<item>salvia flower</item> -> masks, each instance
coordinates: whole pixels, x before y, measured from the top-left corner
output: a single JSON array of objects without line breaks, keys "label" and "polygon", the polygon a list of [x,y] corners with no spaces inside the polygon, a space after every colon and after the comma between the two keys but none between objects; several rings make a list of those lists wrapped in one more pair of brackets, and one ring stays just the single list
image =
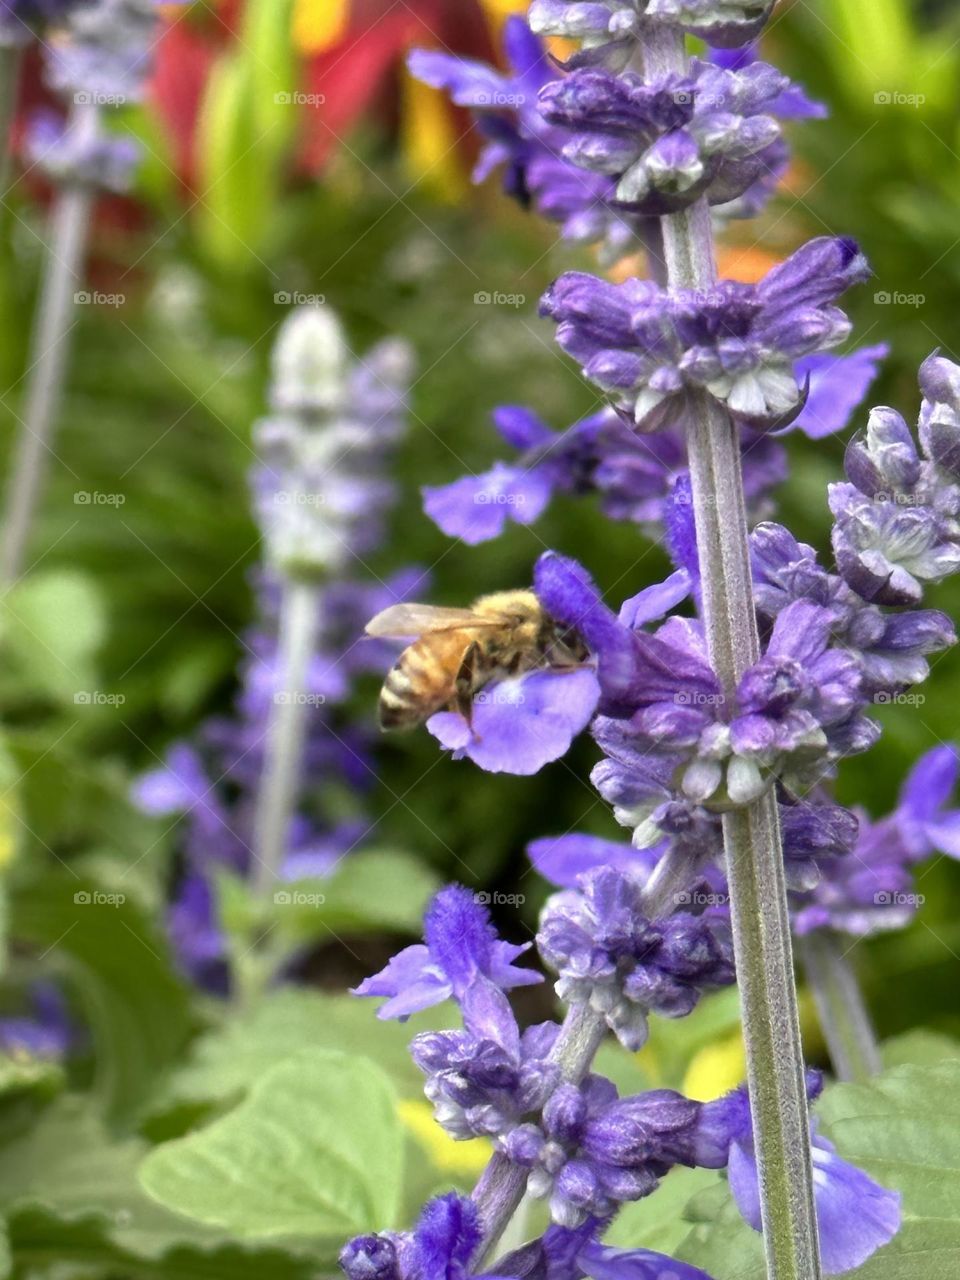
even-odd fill
[{"label": "salvia flower", "polygon": [[560,1028],[553,1022],[527,1028],[521,1035],[510,1013],[504,1011],[493,1025],[488,1021],[482,1036],[470,1030],[421,1033],[412,1040],[410,1050],[414,1061],[427,1078],[423,1091],[434,1106],[435,1119],[452,1138],[462,1140],[480,1136],[503,1139],[532,1114],[537,1115],[559,1082],[559,1067],[548,1058]]},{"label": "salvia flower", "polygon": [[773,8],[774,0],[588,0],[533,0],[530,10],[530,26],[539,33],[576,39],[581,42],[581,51],[572,58],[569,65],[593,65],[601,62],[619,71],[624,68],[636,49],[644,18],[655,19],[703,38],[710,44],[721,47],[733,47],[748,43],[760,33]]},{"label": "salvia flower", "polygon": [[327,571],[341,573],[383,538],[382,515],[393,501],[394,489],[384,476],[384,465],[404,428],[407,389],[411,373],[411,352],[404,342],[386,339],[359,361],[351,359],[339,321],[323,308],[299,308],[286,321],[274,351],[273,415],[257,423],[255,439],[262,461],[254,476],[254,491],[270,564],[282,575],[315,575]]},{"label": "salvia flower", "polygon": [[895,810],[876,822],[860,814],[858,838],[849,858],[824,867],[821,881],[807,893],[795,895],[792,902],[794,932],[800,935],[827,928],[856,937],[903,927],[911,921],[923,899],[917,890],[914,867],[937,852],[960,858],[960,810],[947,808],[955,791],[960,764],[955,746],[940,746],[929,751],[917,762],[905,781]]},{"label": "salvia flower", "polygon": [[32,120],[27,140],[27,156],[31,162],[41,167],[48,177],[59,186],[88,186],[107,191],[122,193],[128,189],[140,157],[140,146],[131,136],[104,133],[94,112],[76,112],[66,123],[52,113],[41,112]]},{"label": "salvia flower", "polygon": [[[818,1133],[815,1119],[811,1121],[814,1175],[813,1185],[823,1267],[826,1274],[841,1274],[859,1267],[898,1231],[901,1217],[899,1193],[884,1188],[858,1168],[839,1157],[832,1143]],[[704,1148],[717,1153],[728,1170],[731,1191],[744,1220],[758,1232],[761,1228],[759,1184],[748,1093],[743,1087],[701,1109],[701,1136]],[[819,1079],[810,1078],[807,1086],[814,1094],[819,1091]]]},{"label": "salvia flower", "polygon": [[[668,427],[649,435],[639,434],[611,407],[589,416],[556,433],[529,408],[513,405],[496,408],[491,417],[500,436],[517,453],[513,459],[496,462],[490,470],[422,490],[425,513],[448,535],[475,546],[501,535],[510,524],[531,525],[544,513],[555,495],[596,493],[608,518],[636,522],[651,538],[661,538],[675,504],[690,505],[689,486],[677,484],[687,477],[686,448],[682,430]],[[843,430],[868,391],[887,348],[881,344],[842,356],[829,354],[805,358],[797,363],[798,378],[809,389],[805,405],[792,427],[815,439]],[[756,518],[770,514],[773,492],[787,476],[786,453],[780,442],[744,429],[742,460],[745,492],[751,514]]]},{"label": "salvia flower", "polygon": [[539,95],[540,110],[548,122],[568,132],[562,155],[584,168],[616,179],[615,202],[634,213],[656,216],[682,209],[705,195],[711,204],[724,205],[742,196],[767,172],[780,138],[780,125],[772,112],[791,87],[786,77],[759,60],[737,71],[694,59],[687,76],[669,75],[652,79],[629,73],[618,76],[602,68],[584,68],[547,85]]},{"label": "salvia flower", "polygon": [[585,376],[616,398],[617,406],[647,432],[684,423],[692,409],[691,397],[703,392],[722,402],[740,425],[758,430],[786,426],[803,408],[805,393],[795,364],[801,358],[839,345],[850,333],[850,321],[834,303],[843,291],[868,277],[868,265],[853,241],[825,237],[809,242],[755,285],[722,281],[709,290],[662,289],[648,281],[630,280],[616,285],[577,271],[561,276],[544,296],[540,310],[557,323],[557,339],[562,348],[581,363]]},{"label": "salvia flower", "polygon": [[704,989],[727,985],[735,979],[728,915],[724,909],[696,915],[681,911],[662,919],[649,919],[644,909],[642,886],[635,877],[609,867],[581,875],[578,888],[551,897],[542,915],[537,941],[545,963],[558,974],[556,992],[568,1004],[588,1004],[599,1012],[627,1049],[638,1050],[645,1042],[648,1012],[676,1018],[690,1013]]},{"label": "salvia flower", "polygon": [[498,939],[487,910],[469,890],[451,885],[436,896],[427,911],[424,923],[424,943],[408,947],[395,956],[379,974],[364,980],[354,993],[361,996],[386,997],[385,1002],[378,1010],[378,1017],[406,1019],[411,1014],[453,998],[462,1003],[477,985],[489,984],[501,990],[541,982],[543,977],[535,971],[517,966],[514,962],[531,944],[517,946]]},{"label": "salvia flower", "polygon": [[614,1084],[602,1077],[589,1074],[581,1084],[559,1083],[544,1107],[540,1122],[515,1128],[501,1146],[509,1160],[529,1169],[528,1192],[538,1198],[549,1198],[551,1217],[559,1225],[575,1228],[591,1217],[603,1218],[612,1214],[619,1204],[640,1199],[654,1192],[661,1178],[676,1164],[695,1164],[699,1105],[670,1090],[660,1090],[621,1099]]},{"label": "salvia flower", "polygon": [[830,485],[830,506],[835,518],[833,544],[840,573],[858,595],[867,600],[886,605],[917,605],[923,598],[924,582],[937,582],[960,569],[960,476],[956,466],[960,456],[960,369],[936,354],[926,361],[919,372],[923,400],[920,422],[921,453],[906,422],[893,408],[879,408],[872,411],[866,432],[849,446],[844,464],[849,482]]},{"label": "salvia flower", "polygon": [[69,95],[87,95],[82,100],[115,104],[139,100],[143,95],[152,64],[152,52],[158,33],[159,6],[155,0],[95,0],[91,3],[76,4],[70,13],[65,39],[52,48],[46,72],[52,88]]},{"label": "salvia flower", "polygon": [[536,107],[539,91],[559,75],[542,44],[520,17],[510,16],[504,26],[504,47],[510,70],[506,76],[487,64],[432,50],[415,50],[408,61],[412,75],[430,85],[448,91],[453,102],[472,111],[486,140],[473,180],[482,182],[493,170],[502,169],[505,193],[561,227],[564,238],[579,242],[602,242],[608,261],[628,250],[637,232],[636,221],[614,201],[616,183],[609,176],[585,171],[565,158],[562,150],[567,134],[547,123]]}]

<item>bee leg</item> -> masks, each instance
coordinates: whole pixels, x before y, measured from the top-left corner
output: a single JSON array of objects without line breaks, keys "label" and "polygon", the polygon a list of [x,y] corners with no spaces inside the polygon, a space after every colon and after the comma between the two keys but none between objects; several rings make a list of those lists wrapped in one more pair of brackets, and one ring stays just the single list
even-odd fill
[{"label": "bee leg", "polygon": [[472,730],[472,716],[474,685],[477,667],[477,661],[480,651],[480,646],[475,642],[469,645],[463,655],[456,680],[454,704],[454,709],[462,715]]}]

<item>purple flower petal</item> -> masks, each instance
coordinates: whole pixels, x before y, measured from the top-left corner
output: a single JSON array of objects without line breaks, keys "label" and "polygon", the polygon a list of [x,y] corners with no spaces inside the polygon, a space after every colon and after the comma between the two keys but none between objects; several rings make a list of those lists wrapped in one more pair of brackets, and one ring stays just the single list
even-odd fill
[{"label": "purple flower petal", "polygon": [[509,520],[526,526],[538,518],[550,500],[553,489],[548,472],[542,468],[513,466],[498,462],[489,471],[477,476],[466,476],[448,485],[436,487],[425,486],[422,490],[425,512],[447,536],[459,538],[469,545],[476,545],[500,536]]},{"label": "purple flower petal", "polygon": [[425,945],[417,944],[406,948],[393,957],[379,973],[364,980],[352,993],[358,996],[389,997],[377,1011],[377,1016],[382,1019],[397,1018],[404,1021],[412,1014],[441,1003],[452,995],[453,987],[440,968],[432,963],[429,950]]},{"label": "purple flower petal", "polygon": [[[834,1145],[813,1130],[814,1191],[824,1272],[828,1274],[841,1274],[861,1266],[874,1252],[892,1239],[900,1227],[900,1195],[881,1186],[861,1170],[837,1156]],[[759,1232],[761,1225],[758,1176],[752,1142],[735,1141],[731,1147],[728,1170],[731,1190],[741,1214],[749,1225]]]},{"label": "purple flower petal", "polygon": [[691,578],[687,569],[679,569],[662,582],[648,587],[624,602],[620,609],[619,620],[631,630],[636,630],[651,622],[658,621],[678,605],[688,598],[691,592]]},{"label": "purple flower petal", "polygon": [[527,845],[527,853],[536,870],[551,883],[564,888],[576,888],[580,875],[605,867],[636,875],[644,882],[655,868],[660,857],[660,847],[655,846],[641,850],[636,849],[629,843],[612,841],[589,835],[569,834],[564,836],[541,838]]},{"label": "purple flower petal", "polygon": [[710,1280],[706,1273],[699,1269],[661,1254],[644,1249],[622,1250],[591,1242],[583,1248],[577,1258],[578,1265],[591,1280]]},{"label": "purple flower petal", "polygon": [[866,396],[878,373],[880,363],[890,353],[887,344],[879,344],[844,355],[820,353],[804,357],[796,363],[796,377],[801,386],[809,376],[809,395],[803,409],[791,425],[778,435],[798,429],[812,439],[819,439],[845,429]]},{"label": "purple flower petal", "polygon": [[572,672],[536,672],[496,684],[485,699],[475,699],[471,726],[456,712],[439,712],[426,723],[429,731],[460,760],[465,756],[486,771],[529,776],[566,753],[574,737],[588,725],[601,694],[597,675],[591,669],[583,668]]}]

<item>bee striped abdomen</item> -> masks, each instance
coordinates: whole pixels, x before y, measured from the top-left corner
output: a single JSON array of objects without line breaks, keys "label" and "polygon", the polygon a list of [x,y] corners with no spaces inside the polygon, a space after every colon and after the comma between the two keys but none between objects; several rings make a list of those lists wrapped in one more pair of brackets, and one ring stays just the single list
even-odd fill
[{"label": "bee striped abdomen", "polygon": [[413,728],[426,719],[449,700],[452,692],[448,675],[429,642],[421,639],[406,649],[388,674],[381,691],[378,714],[380,726],[386,730],[401,730]]}]

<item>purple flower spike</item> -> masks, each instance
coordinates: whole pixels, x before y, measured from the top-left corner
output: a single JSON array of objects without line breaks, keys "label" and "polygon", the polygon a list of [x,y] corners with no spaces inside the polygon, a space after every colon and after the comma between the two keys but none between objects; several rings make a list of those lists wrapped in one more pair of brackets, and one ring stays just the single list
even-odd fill
[{"label": "purple flower spike", "polygon": [[404,1020],[411,1015],[451,998],[463,1003],[477,983],[485,983],[501,990],[538,983],[544,979],[533,970],[516,967],[513,963],[531,944],[516,946],[498,939],[486,909],[468,890],[458,886],[449,886],[438,893],[428,909],[425,919],[425,943],[408,947],[396,955],[381,972],[363,981],[352,993],[359,996],[386,997],[386,1002],[378,1011],[379,1018]]},{"label": "purple flower spike", "polygon": [[466,757],[486,771],[528,776],[566,754],[574,737],[587,728],[600,698],[600,685],[594,671],[587,667],[564,672],[536,671],[491,686],[474,697],[471,724],[456,712],[439,712],[430,718],[426,728],[458,759]]}]

